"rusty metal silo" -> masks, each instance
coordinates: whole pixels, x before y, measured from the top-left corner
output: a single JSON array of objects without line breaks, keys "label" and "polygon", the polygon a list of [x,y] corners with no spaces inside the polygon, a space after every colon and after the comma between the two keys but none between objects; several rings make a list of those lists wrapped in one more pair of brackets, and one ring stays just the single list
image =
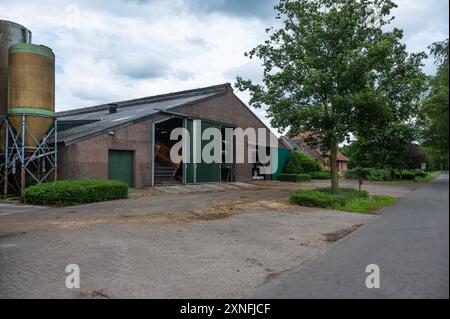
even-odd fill
[{"label": "rusty metal silo", "polygon": [[[25,27],[19,24],[10,21],[0,20],[0,118],[7,115],[8,102],[7,104],[8,96],[8,53],[9,47],[18,43],[31,43],[31,32]],[[0,152],[3,152],[4,142],[4,129],[3,125],[0,129]]]},{"label": "rusty metal silo", "polygon": [[55,99],[55,57],[53,51],[46,46],[21,43],[14,45],[9,48],[9,84],[8,107],[8,116],[11,124],[16,132],[20,130],[22,124],[22,120],[25,119],[27,129],[25,137],[25,146],[32,149],[42,138],[48,130],[54,121]]}]

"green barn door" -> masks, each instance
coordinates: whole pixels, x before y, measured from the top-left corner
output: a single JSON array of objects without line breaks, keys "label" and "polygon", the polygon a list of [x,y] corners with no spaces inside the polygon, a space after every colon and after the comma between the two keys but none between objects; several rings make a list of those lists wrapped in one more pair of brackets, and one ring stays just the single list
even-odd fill
[{"label": "green barn door", "polygon": [[[213,162],[214,163],[205,163],[202,158],[201,163],[198,163],[196,167],[196,183],[213,182],[221,182],[221,164]],[[206,129],[210,128],[214,128],[220,131],[220,125],[208,122],[202,120],[201,125],[201,130],[202,134]],[[210,140],[201,140],[201,151],[208,144],[212,141]],[[222,158],[221,152],[219,157]]]},{"label": "green barn door", "polygon": [[[207,140],[202,142],[201,137],[203,133],[207,128],[214,127],[220,130],[220,125],[201,120],[201,128],[194,127],[200,123],[199,120],[196,125],[192,119],[188,119],[187,122],[186,127],[189,132],[191,149],[190,158],[191,163],[186,163],[185,170],[185,182],[188,184],[193,183],[216,182],[221,182],[221,163],[204,163],[203,160],[199,159],[200,163],[194,164],[194,152],[200,148],[200,155],[204,146],[210,142]],[[196,141],[201,141],[199,145]]]},{"label": "green barn door", "polygon": [[121,181],[127,183],[129,187],[134,187],[133,176],[133,151],[125,151],[109,150],[108,169],[108,179]]}]

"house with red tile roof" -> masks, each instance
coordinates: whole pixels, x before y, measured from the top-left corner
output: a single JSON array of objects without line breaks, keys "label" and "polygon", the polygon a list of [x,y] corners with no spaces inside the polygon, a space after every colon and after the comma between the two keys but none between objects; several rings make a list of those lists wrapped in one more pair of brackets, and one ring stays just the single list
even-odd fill
[{"label": "house with red tile roof", "polygon": [[[309,156],[317,160],[320,164],[324,170],[330,170],[330,156],[329,152],[324,152],[318,147],[314,145],[310,142],[310,138],[314,135],[310,132],[304,132],[297,135],[292,136],[288,133],[284,136],[280,136],[280,143],[287,148],[292,150],[296,150],[300,151]],[[347,170],[349,159],[338,150],[337,157],[337,166],[338,172],[343,172]],[[314,138],[317,140],[319,138]]]}]

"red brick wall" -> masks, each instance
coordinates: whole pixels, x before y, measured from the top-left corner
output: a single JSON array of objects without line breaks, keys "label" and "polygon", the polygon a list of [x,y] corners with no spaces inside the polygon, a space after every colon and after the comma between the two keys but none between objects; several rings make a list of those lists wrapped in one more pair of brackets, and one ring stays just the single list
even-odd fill
[{"label": "red brick wall", "polygon": [[58,149],[59,153],[58,169],[59,179],[78,179],[82,178],[93,179],[108,179],[108,150],[123,150],[134,151],[134,183],[136,188],[141,188],[150,185],[151,179],[151,140],[151,120],[146,121],[115,130],[113,135],[105,134],[67,146],[60,145]]}]

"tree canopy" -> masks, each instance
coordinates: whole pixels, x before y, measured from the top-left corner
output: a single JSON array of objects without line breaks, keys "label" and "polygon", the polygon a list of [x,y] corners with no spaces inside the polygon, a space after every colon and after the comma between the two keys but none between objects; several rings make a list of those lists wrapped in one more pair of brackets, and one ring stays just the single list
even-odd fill
[{"label": "tree canopy", "polygon": [[310,131],[320,138],[322,144],[330,154],[333,193],[338,191],[336,157],[338,144],[349,138],[351,133],[358,137],[374,135],[397,123],[408,123],[417,109],[426,76],[421,71],[422,59],[426,57],[426,53],[409,54],[401,40],[404,33],[399,29],[386,27],[393,19],[389,13],[397,6],[391,0],[281,0],[276,7],[277,17],[283,23],[280,29],[270,28],[266,30],[270,38],[245,54],[249,57],[261,59],[264,70],[263,83],[255,83],[250,79],[237,78],[237,87],[241,90],[249,90],[251,96],[250,104],[256,107],[266,107],[273,126],[283,130],[289,127],[292,133]]},{"label": "tree canopy", "polygon": [[441,42],[437,42],[430,46],[431,54],[434,56],[437,67],[437,72],[435,76],[430,79],[430,86],[428,95],[421,108],[418,122],[421,128],[422,138],[424,146],[431,148],[430,152],[434,154],[435,158],[440,158],[441,165],[448,162],[448,156],[449,144],[448,140],[449,132],[449,78],[448,39]]}]

